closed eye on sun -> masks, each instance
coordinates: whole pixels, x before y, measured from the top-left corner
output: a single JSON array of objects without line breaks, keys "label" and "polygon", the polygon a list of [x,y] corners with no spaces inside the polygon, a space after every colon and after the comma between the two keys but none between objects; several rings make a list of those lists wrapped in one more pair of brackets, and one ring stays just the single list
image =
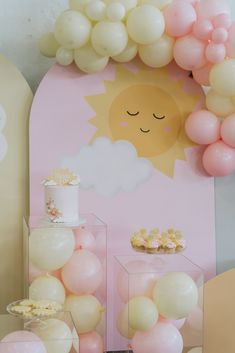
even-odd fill
[{"label": "closed eye on sun", "polygon": [[153,113],[154,118],[159,119],[157,120],[161,120],[165,118],[165,114],[164,116],[160,116],[160,117],[156,115]]},{"label": "closed eye on sun", "polygon": [[134,113],[127,111],[127,114],[131,116],[137,116],[139,113],[139,111],[138,111]]}]

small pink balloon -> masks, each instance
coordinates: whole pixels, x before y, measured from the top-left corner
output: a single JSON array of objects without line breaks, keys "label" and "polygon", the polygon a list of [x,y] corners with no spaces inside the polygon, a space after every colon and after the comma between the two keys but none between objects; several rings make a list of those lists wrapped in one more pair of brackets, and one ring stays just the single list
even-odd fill
[{"label": "small pink balloon", "polygon": [[215,28],[212,33],[212,41],[217,44],[221,43],[225,43],[227,41],[228,37],[228,32],[225,28],[219,27],[220,28]]},{"label": "small pink balloon", "polygon": [[31,332],[21,330],[23,331],[16,331],[9,334],[3,338],[0,344],[0,353],[47,353],[46,349],[43,343],[38,336]]},{"label": "small pink balloon", "polygon": [[183,37],[176,40],[174,47],[174,57],[177,64],[182,68],[186,70],[192,71],[192,70],[200,68],[206,65],[206,59],[204,54],[206,46],[207,45],[203,42],[190,35],[187,36]]},{"label": "small pink balloon", "polygon": [[216,44],[212,42],[211,42],[207,45],[205,54],[208,61],[215,64],[216,63],[222,62],[225,58],[226,54],[226,49],[224,45],[225,44]]},{"label": "small pink balloon", "polygon": [[186,120],[185,129],[188,136],[192,141],[196,143],[205,145],[210,144],[217,141],[220,137],[220,122],[218,118],[214,114],[209,111],[205,110],[200,110],[189,115],[188,119]]},{"label": "small pink balloon", "polygon": [[228,116],[224,121],[223,121],[221,129],[221,135],[224,142],[228,145],[235,148],[235,114]]},{"label": "small pink balloon", "polygon": [[103,353],[103,341],[101,337],[98,333],[94,331],[94,332],[79,335],[79,353]]},{"label": "small pink balloon", "polygon": [[61,273],[62,275],[62,279],[64,283],[66,288],[71,292],[78,295],[91,294],[95,292],[101,284],[103,275],[102,266],[100,261],[96,255],[91,252],[87,250],[78,250],[73,253],[71,258],[63,268]]},{"label": "small pink balloon", "polygon": [[231,27],[228,32],[228,39],[226,43],[226,50],[227,56],[231,58],[235,58],[235,23],[234,21]]},{"label": "small pink balloon", "polygon": [[75,242],[75,248],[76,250],[83,249],[91,251],[94,251],[95,249],[96,244],[96,240],[93,234],[88,230],[84,227],[82,227],[74,230]]},{"label": "small pink balloon", "polygon": [[161,316],[159,318],[159,322],[168,323],[172,324],[173,325],[179,330],[182,328],[185,323],[186,319],[185,318],[177,320],[170,320],[165,318]]},{"label": "small pink balloon", "polygon": [[227,145],[223,142],[219,141],[215,143],[208,146],[203,155],[203,165],[205,169],[209,175],[217,177],[221,177],[226,176],[232,173],[235,169],[235,149]]},{"label": "small pink balloon", "polygon": [[230,7],[226,1],[218,0],[205,0],[198,2],[196,5],[196,10],[198,17],[199,18],[203,18],[212,19],[216,16],[217,16],[221,14],[226,14],[231,15]]},{"label": "small pink balloon", "polygon": [[197,82],[201,85],[208,86],[210,86],[210,80],[209,82],[210,72],[211,70],[213,65],[212,63],[208,63],[203,67],[199,69],[196,69],[192,71],[193,75],[194,78],[196,82]]},{"label": "small pink balloon", "polygon": [[136,332],[133,338],[132,344],[132,348],[134,353],[182,353],[183,349],[183,340],[181,335],[173,324],[158,322],[154,328],[148,331],[144,332]]},{"label": "small pink balloon", "polygon": [[164,11],[165,22],[166,26],[166,33],[171,36],[174,37],[178,37],[183,36],[191,32],[191,31],[193,24],[196,20],[196,13],[193,6],[188,2],[183,0],[179,1],[175,1],[173,0],[173,2],[169,5],[168,5]]},{"label": "small pink balloon", "polygon": [[231,27],[232,23],[231,15],[226,13],[222,13],[224,14],[220,14],[214,17],[212,21],[214,28],[219,28],[221,27],[228,30]]},{"label": "small pink balloon", "polygon": [[202,40],[208,40],[212,37],[211,36],[213,30],[213,26],[211,21],[207,19],[198,19],[193,26],[193,33],[196,38]]}]

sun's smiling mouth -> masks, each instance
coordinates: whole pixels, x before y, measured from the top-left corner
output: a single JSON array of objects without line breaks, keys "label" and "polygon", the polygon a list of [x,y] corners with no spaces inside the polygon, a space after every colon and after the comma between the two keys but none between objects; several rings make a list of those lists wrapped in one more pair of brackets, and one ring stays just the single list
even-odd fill
[{"label": "sun's smiling mouth", "polygon": [[150,129],[146,130],[145,130],[141,128],[140,127],[141,132],[146,133],[150,132]]}]

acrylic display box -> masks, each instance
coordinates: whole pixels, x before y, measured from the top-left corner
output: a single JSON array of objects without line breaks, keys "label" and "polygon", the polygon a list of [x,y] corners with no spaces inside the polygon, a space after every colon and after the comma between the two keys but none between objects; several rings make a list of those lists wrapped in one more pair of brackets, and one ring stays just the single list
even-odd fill
[{"label": "acrylic display box", "polygon": [[113,346],[120,347],[120,351],[126,352],[143,353],[201,353],[203,345],[203,271],[184,256],[180,254],[170,255],[153,255],[141,254],[130,256],[115,256],[115,262],[116,294],[113,325]]},{"label": "acrylic display box", "polygon": [[5,353],[75,353],[79,352],[79,338],[72,318],[70,312],[60,312],[55,316],[45,319],[23,319],[10,315],[0,315],[0,352]]},{"label": "acrylic display box", "polygon": [[63,305],[64,310],[71,312],[80,339],[80,343],[83,347],[82,352],[88,351],[89,344],[97,344],[102,353],[106,346],[106,287],[107,283],[106,266],[107,228],[105,224],[93,214],[85,214],[80,216],[85,222],[79,226],[70,226],[63,223],[52,223],[36,217],[31,217],[29,223],[24,225],[24,255],[25,263],[24,267],[25,279],[25,297],[37,300],[48,299],[56,301]]}]

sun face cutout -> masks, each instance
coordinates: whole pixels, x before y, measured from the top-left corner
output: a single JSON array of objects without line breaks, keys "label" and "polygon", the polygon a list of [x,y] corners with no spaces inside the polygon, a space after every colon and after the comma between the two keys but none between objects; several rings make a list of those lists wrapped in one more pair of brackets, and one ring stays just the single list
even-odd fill
[{"label": "sun face cutout", "polygon": [[91,143],[98,137],[108,137],[111,141],[126,140],[134,145],[139,156],[147,159],[152,163],[154,167],[170,177],[174,175],[174,166],[175,160],[185,160],[185,148],[193,146],[193,144],[187,137],[184,130],[184,123],[188,116],[195,108],[201,100],[201,96],[187,91],[185,87],[187,76],[183,75],[177,79],[172,79],[167,67],[153,70],[146,69],[133,72],[121,65],[115,65],[116,75],[114,81],[104,81],[106,92],[95,96],[86,97],[87,101],[97,114],[90,121],[97,129],[93,137],[90,142]]}]

